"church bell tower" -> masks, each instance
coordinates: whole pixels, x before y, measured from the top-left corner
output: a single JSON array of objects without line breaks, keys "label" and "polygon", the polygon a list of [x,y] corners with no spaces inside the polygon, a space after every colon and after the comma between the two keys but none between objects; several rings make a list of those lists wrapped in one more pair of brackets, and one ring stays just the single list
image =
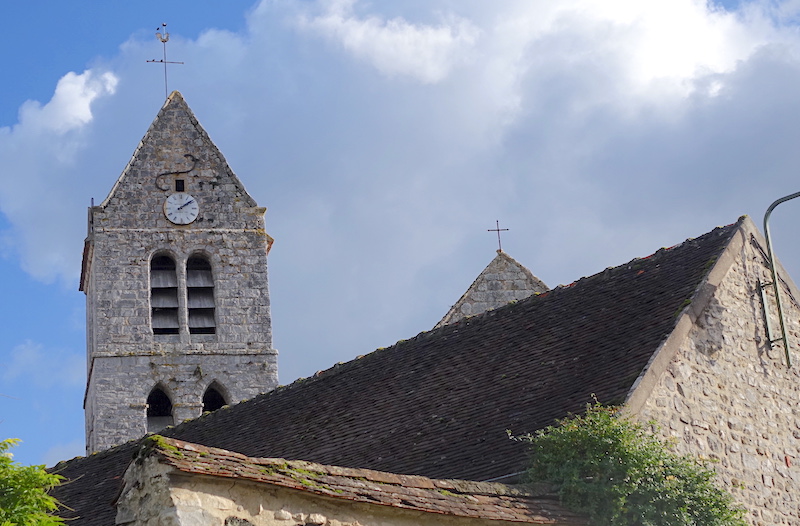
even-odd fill
[{"label": "church bell tower", "polygon": [[99,451],[202,414],[273,389],[277,386],[277,352],[273,349],[266,259],[273,240],[265,231],[264,216],[266,209],[256,204],[199,123],[179,92],[172,92],[105,200],[98,206],[90,206],[80,285],[87,298],[87,386],[85,400],[87,454]]}]

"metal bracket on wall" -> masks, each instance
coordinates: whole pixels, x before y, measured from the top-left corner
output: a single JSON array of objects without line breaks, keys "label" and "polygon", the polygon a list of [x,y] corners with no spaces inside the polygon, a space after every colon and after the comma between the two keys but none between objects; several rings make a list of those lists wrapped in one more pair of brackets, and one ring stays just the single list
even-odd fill
[{"label": "metal bracket on wall", "polygon": [[782,340],[781,338],[773,338],[773,330],[768,307],[768,297],[765,289],[773,284],[771,283],[762,283],[760,279],[757,282],[761,300],[763,317],[767,338],[772,349],[775,343]]}]

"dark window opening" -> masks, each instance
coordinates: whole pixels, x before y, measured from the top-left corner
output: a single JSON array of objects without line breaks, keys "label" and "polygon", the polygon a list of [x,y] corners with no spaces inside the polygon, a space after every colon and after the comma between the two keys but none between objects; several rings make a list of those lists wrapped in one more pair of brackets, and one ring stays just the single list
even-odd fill
[{"label": "dark window opening", "polygon": [[147,432],[158,432],[166,427],[174,424],[172,413],[172,403],[168,396],[159,388],[154,388],[148,397],[147,402]]},{"label": "dark window opening", "polygon": [[215,334],[215,315],[214,284],[211,266],[208,260],[204,257],[195,255],[189,258],[187,262],[186,284],[187,290],[188,326],[190,334]]},{"label": "dark window opening", "polygon": [[176,192],[184,192],[185,188],[185,184],[184,180],[180,179],[176,179],[175,182],[175,188]]},{"label": "dark window opening", "polygon": [[226,401],[219,391],[212,385],[206,391],[203,397],[203,412],[208,412],[217,410],[226,405]]},{"label": "dark window opening", "polygon": [[175,261],[167,256],[156,256],[151,260],[150,271],[151,301],[151,325],[154,334],[179,334],[178,310],[178,285]]}]

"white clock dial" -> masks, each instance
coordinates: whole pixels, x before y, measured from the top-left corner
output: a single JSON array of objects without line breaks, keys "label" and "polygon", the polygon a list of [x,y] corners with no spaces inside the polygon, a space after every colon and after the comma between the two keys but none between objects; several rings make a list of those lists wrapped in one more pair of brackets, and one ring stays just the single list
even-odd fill
[{"label": "white clock dial", "polygon": [[199,211],[199,206],[194,197],[187,193],[179,192],[171,195],[167,198],[164,204],[164,213],[168,220],[175,224],[184,225],[191,223],[198,217]]}]

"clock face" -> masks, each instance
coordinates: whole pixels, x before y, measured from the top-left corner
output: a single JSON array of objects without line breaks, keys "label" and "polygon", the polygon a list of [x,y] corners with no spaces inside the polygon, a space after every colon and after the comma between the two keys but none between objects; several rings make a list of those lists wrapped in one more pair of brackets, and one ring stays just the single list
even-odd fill
[{"label": "clock face", "polygon": [[164,213],[168,220],[175,224],[184,225],[191,223],[198,217],[199,211],[199,206],[194,197],[187,193],[179,192],[171,195],[167,198],[164,204]]}]

